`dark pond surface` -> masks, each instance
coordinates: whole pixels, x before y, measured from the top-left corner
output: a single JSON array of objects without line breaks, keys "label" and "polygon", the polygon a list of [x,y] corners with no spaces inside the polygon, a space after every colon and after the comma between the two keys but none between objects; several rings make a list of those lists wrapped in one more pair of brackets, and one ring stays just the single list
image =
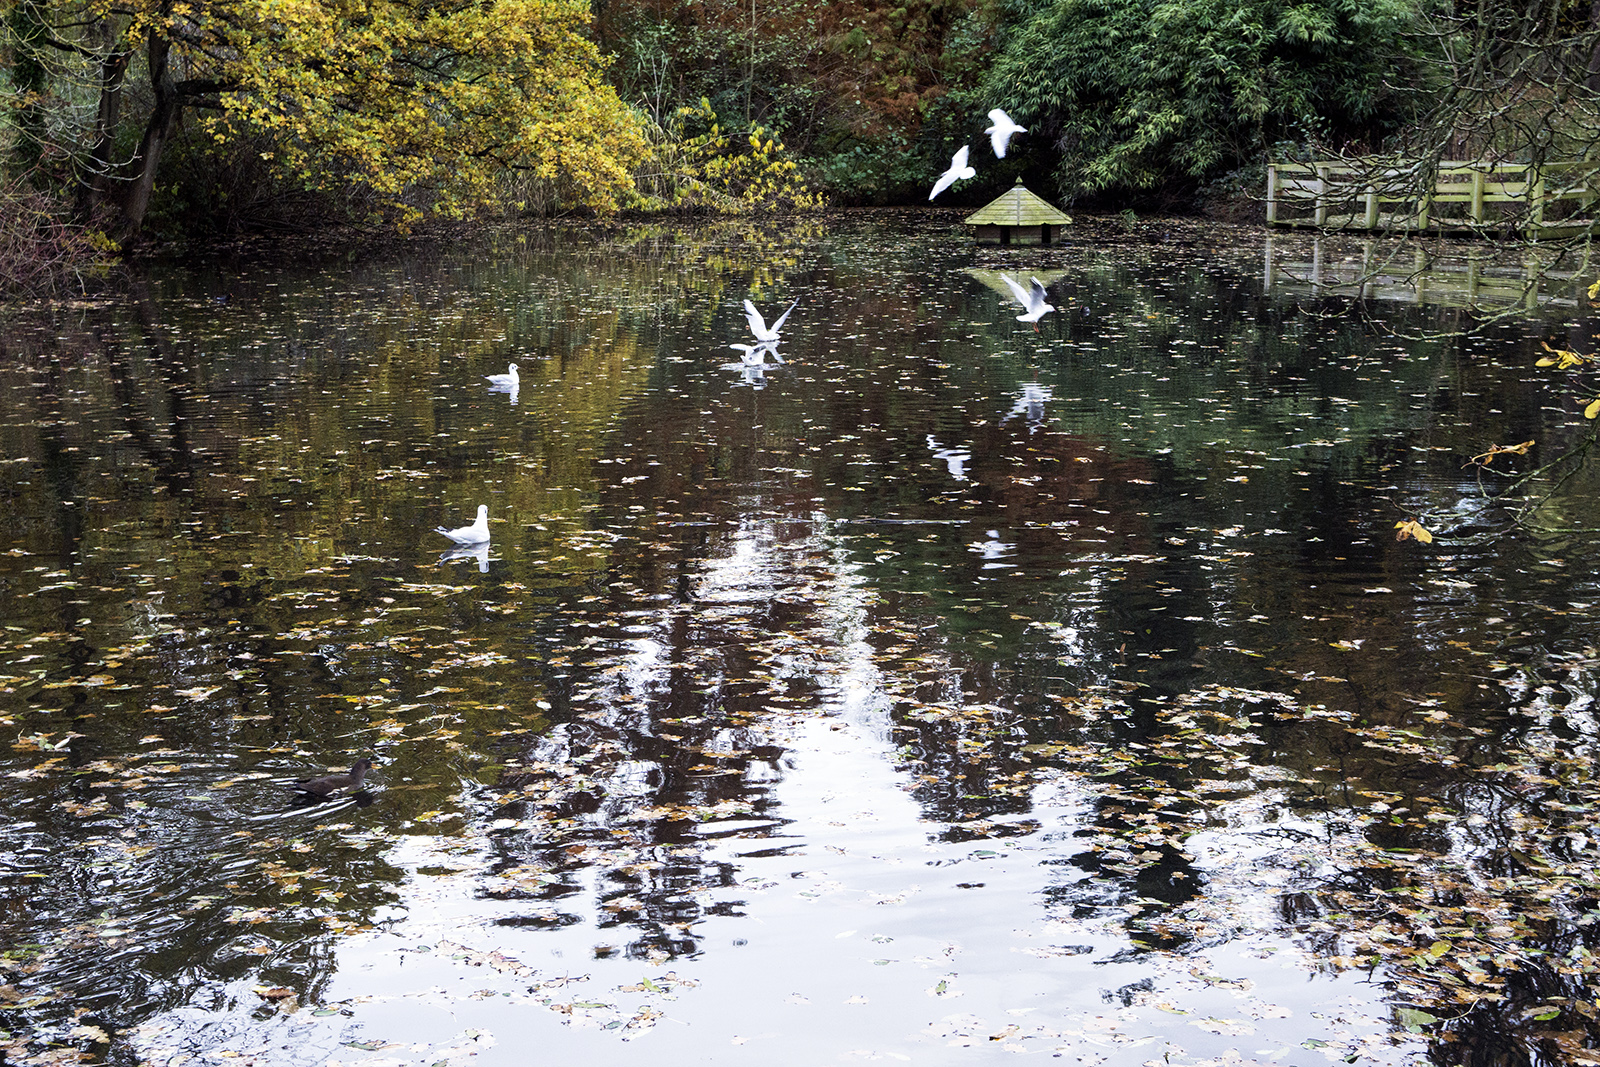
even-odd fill
[{"label": "dark pond surface", "polygon": [[[1473,313],[1439,304],[1349,300],[1270,278],[1259,234],[1079,236],[1060,248],[974,248],[952,215],[820,222],[514,233],[347,264],[166,271],[124,300],[14,318],[0,352],[0,797],[0,1020],[13,1062],[401,1064],[975,1062],[1034,1055],[1086,1064],[1580,1062],[1595,1033],[1592,796],[1598,584],[1592,538],[1510,531],[1469,461],[1492,445],[1538,441],[1530,456],[1495,459],[1507,472],[1550,460],[1589,431],[1563,380],[1533,366],[1541,344],[1593,345],[1575,302],[1464,339]],[[775,367],[740,366],[747,295],[771,318],[797,298]],[[355,798],[296,805],[288,782],[344,769],[364,754],[377,765]],[[1034,329],[1019,321],[999,272],[1045,279],[1058,310]],[[1591,515],[1596,479],[1580,471],[1540,511],[1553,524]],[[432,528],[467,524],[489,507],[488,551],[455,555]],[[1395,540],[1413,518],[1436,540]],[[488,387],[514,361],[517,391]]]}]

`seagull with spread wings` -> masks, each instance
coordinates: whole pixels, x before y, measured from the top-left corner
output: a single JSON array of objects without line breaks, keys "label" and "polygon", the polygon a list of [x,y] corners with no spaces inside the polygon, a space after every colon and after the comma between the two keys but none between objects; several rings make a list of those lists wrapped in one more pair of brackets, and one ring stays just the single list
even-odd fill
[{"label": "seagull with spread wings", "polygon": [[1046,292],[1043,284],[1035,277],[1031,279],[1031,289],[1024,289],[1021,285],[1003,272],[1000,277],[1010,289],[1025,311],[1016,317],[1018,321],[1032,323],[1037,332],[1039,319],[1056,308],[1046,301]]},{"label": "seagull with spread wings", "polygon": [[958,180],[969,179],[975,176],[976,172],[972,166],[968,165],[969,147],[964,144],[952,157],[951,166],[938,178],[929,195],[930,201]]}]

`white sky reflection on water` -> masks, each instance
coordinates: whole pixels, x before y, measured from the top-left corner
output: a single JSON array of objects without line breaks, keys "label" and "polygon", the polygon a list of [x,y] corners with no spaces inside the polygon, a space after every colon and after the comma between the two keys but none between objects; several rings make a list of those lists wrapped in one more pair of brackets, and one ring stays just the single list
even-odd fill
[{"label": "white sky reflection on water", "polygon": [[[704,858],[735,863],[739,884],[715,896],[746,900],[743,917],[711,916],[695,927],[704,949],[694,957],[665,961],[592,958],[595,946],[615,942],[592,913],[585,923],[553,931],[487,927],[494,906],[474,893],[487,853],[427,837],[406,838],[390,849],[389,860],[411,869],[400,919],[388,931],[348,938],[324,1002],[350,1015],[298,1021],[296,1044],[324,1049],[331,1064],[433,1063],[459,1045],[464,1063],[511,1064],[571,1056],[594,1062],[828,1064],[877,1061],[954,1065],[1038,1053],[1086,1063],[1335,1063],[1374,1030],[1367,1017],[1382,1014],[1380,991],[1356,977],[1308,976],[1295,948],[1277,939],[1245,939],[1188,958],[1126,956],[1128,942],[1103,921],[1049,917],[1039,894],[1055,878],[1083,872],[1041,865],[1069,851],[1090,803],[1073,788],[1042,789],[1033,813],[1040,831],[1000,843],[936,843],[875,733],[830,718],[805,721],[794,736],[793,767],[777,790],[791,848],[781,856],[750,857],[743,839],[721,841]],[[1361,1062],[1399,1062],[1380,1045],[1363,1045]],[[642,1029],[629,1028],[642,1010],[661,1012]],[[368,1051],[337,1041],[378,1044]],[[661,992],[640,991],[646,978]]]},{"label": "white sky reflection on water", "polygon": [[[1330,1064],[1358,1052],[1362,1063],[1401,1062],[1400,1050],[1387,1044],[1382,991],[1354,974],[1313,974],[1297,948],[1279,937],[1245,935],[1187,956],[1135,952],[1122,927],[1125,909],[1140,907],[1118,889],[1100,898],[1093,875],[1070,862],[1097,806],[1091,784],[1063,776],[1045,780],[1014,824],[1015,834],[951,835],[914,800],[914,772],[898,769],[887,711],[894,701],[868,639],[870,590],[834,540],[820,527],[786,541],[775,521],[751,516],[696,582],[697,620],[743,626],[778,599],[808,590],[825,640],[773,666],[775,679],[807,674],[820,682],[822,707],[777,718],[784,754],[768,780],[772,802],[762,817],[702,821],[695,841],[653,849],[658,861],[680,854],[705,868],[726,864],[728,883],[694,890],[701,916],[682,931],[699,946],[692,955],[617,951],[633,932],[601,905],[617,894],[596,862],[565,871],[567,895],[544,904],[483,894],[503,856],[483,833],[521,831],[479,818],[458,836],[420,832],[371,845],[404,872],[400,902],[370,931],[332,943],[339,963],[312,1007],[224,1035],[229,1016],[185,1009],[149,1024],[140,1045],[151,1063],[179,1063],[164,1051],[183,1047],[173,1023],[214,1055],[229,1050],[260,1062],[370,1065],[549,1062],[816,1065],[868,1062],[964,1064],[1034,1056],[1105,1065]],[[1219,920],[1270,931],[1283,877],[1269,877],[1271,842],[1254,831],[1286,828],[1265,789],[1227,809],[1224,822],[1189,839],[1195,870],[1219,878]],[[656,690],[666,669],[670,612],[646,610],[617,648],[618,671],[588,695],[615,717]],[[648,777],[656,765],[636,759],[614,768],[604,825],[649,793],[623,780]],[[501,925],[559,912],[571,925]],[[542,743],[562,745],[560,729]]]}]

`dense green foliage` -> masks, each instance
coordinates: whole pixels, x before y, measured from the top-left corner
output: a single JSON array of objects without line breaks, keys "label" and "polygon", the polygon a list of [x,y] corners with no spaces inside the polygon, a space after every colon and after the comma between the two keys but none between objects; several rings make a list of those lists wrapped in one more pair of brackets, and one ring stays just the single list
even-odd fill
[{"label": "dense green foliage", "polygon": [[1420,14],[1410,0],[1060,0],[1019,24],[984,81],[982,96],[1000,103],[1032,131],[1031,145],[1048,142],[1062,193],[1150,189],[1175,181],[1202,181],[1242,165],[1262,162],[1273,144],[1371,145],[1395,127],[1415,101],[1397,87],[1416,84],[1416,68],[1407,36]]}]

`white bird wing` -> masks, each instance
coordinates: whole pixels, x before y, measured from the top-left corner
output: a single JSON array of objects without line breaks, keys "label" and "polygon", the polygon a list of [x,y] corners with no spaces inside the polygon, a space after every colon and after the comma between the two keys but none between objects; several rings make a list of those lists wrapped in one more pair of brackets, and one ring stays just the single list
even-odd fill
[{"label": "white bird wing", "polygon": [[1035,277],[1031,279],[1032,285],[1027,305],[1030,311],[1047,306],[1047,295],[1044,285]]},{"label": "white bird wing", "polygon": [[754,335],[760,340],[765,340],[768,336],[768,331],[764,319],[753,303],[749,299],[745,299],[744,306],[748,324]]},{"label": "white bird wing", "polygon": [[990,134],[992,148],[997,158],[1004,158],[1006,153],[1009,140],[1015,133],[1026,132],[1026,128],[1018,126],[1002,109],[996,108],[987,113],[993,125],[984,131]]},{"label": "white bird wing", "polygon": [[790,314],[798,304],[798,297],[773,324],[770,331],[775,339]]},{"label": "white bird wing", "polygon": [[490,535],[487,526],[487,510],[485,506],[480,506],[477,520],[474,524],[454,529],[447,529],[441,526],[434,528],[436,532],[461,545],[473,545],[489,541]]},{"label": "white bird wing", "polygon": [[950,168],[945,171],[937,180],[929,196],[929,200],[933,199],[956,181],[965,178],[969,178],[975,175],[975,170],[968,165],[969,148],[964,144],[953,156]]},{"label": "white bird wing", "polygon": [[1010,133],[1006,125],[1008,120],[1003,111],[999,109],[995,109],[988,112],[992,125],[984,131],[990,135],[992,150],[997,158],[1004,158]]},{"label": "white bird wing", "polygon": [[784,362],[777,350],[777,341],[761,341],[754,345],[735,343],[729,345],[730,348],[740,351],[743,363],[747,366],[759,366],[764,364],[765,355],[770,353],[778,364]]},{"label": "white bird wing", "polygon": [[1013,294],[1015,298],[1025,310],[1030,309],[1030,293],[1008,275],[1002,273],[1001,277]]}]

